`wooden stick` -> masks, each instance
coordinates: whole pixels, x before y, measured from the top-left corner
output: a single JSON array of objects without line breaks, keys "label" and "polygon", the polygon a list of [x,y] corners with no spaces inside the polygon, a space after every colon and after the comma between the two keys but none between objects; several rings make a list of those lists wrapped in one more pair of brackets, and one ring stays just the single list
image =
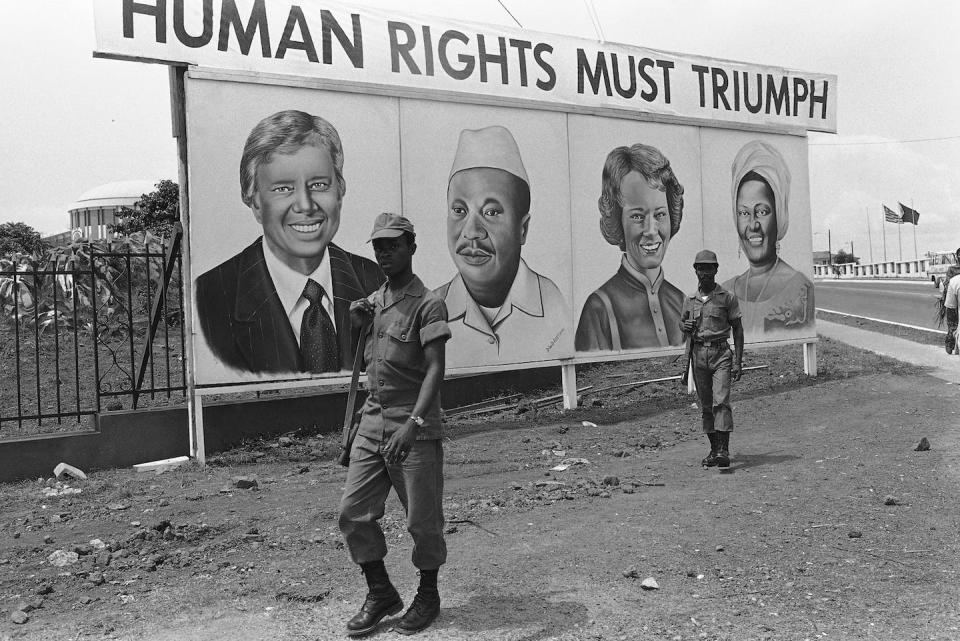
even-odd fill
[{"label": "wooden stick", "polygon": [[[537,407],[554,403],[559,402],[563,400],[563,394],[556,394],[532,401],[531,404]],[[586,391],[593,389],[594,385],[592,385],[577,389],[577,393],[580,394]]]},{"label": "wooden stick", "polygon": [[519,392],[501,397],[494,398],[458,407],[452,408],[446,412],[446,416],[451,416],[501,404],[506,404],[520,399],[521,395]]},{"label": "wooden stick", "polygon": [[[682,375],[675,375],[673,376],[630,382],[592,389],[589,393],[590,394],[616,389],[628,387],[633,387],[652,383],[679,380]],[[768,368],[768,365],[758,365],[743,368],[744,372],[748,371]]]}]

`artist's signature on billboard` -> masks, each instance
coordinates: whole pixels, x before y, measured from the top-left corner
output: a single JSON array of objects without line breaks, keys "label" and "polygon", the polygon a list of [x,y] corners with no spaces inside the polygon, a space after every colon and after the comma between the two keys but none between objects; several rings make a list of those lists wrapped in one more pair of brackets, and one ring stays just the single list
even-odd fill
[{"label": "artist's signature on billboard", "polygon": [[546,350],[549,352],[556,344],[559,340],[565,329],[561,329],[553,338],[547,345]]}]

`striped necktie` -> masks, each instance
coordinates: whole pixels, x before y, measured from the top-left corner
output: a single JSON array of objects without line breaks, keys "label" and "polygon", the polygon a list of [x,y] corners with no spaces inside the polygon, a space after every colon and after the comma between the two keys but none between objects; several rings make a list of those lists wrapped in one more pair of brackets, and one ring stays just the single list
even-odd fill
[{"label": "striped necktie", "polygon": [[321,301],[326,294],[322,286],[309,278],[302,295],[310,303],[302,318],[300,336],[300,350],[304,370],[314,373],[340,371],[340,360],[338,340],[334,324]]}]

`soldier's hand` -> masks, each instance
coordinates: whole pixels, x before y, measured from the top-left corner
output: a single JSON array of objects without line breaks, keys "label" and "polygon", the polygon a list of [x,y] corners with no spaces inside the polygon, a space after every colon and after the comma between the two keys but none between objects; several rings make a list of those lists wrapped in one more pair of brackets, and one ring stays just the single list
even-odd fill
[{"label": "soldier's hand", "polygon": [[739,362],[734,362],[731,369],[731,375],[734,381],[740,381],[742,374],[742,364]]},{"label": "soldier's hand", "polygon": [[688,319],[681,322],[683,332],[688,333],[692,333],[695,328],[695,323],[693,319]]},{"label": "soldier's hand", "polygon": [[417,431],[416,424],[409,421],[390,437],[383,453],[385,459],[388,464],[404,463],[416,441]]},{"label": "soldier's hand", "polygon": [[374,311],[374,306],[368,299],[362,298],[352,302],[349,310],[352,324],[356,327],[360,327],[369,320]]}]

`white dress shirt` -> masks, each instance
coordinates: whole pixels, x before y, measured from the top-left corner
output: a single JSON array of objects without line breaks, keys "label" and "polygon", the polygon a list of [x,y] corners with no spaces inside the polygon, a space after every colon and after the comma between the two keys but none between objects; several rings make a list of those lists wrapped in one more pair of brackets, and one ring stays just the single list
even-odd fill
[{"label": "white dress shirt", "polygon": [[303,315],[311,303],[302,295],[308,280],[312,279],[324,288],[322,303],[336,329],[336,321],[334,313],[332,276],[329,255],[325,250],[320,266],[309,275],[304,275],[290,268],[271,252],[268,244],[264,242],[263,247],[266,266],[285,312],[286,312],[298,344],[300,343],[300,332]]}]

